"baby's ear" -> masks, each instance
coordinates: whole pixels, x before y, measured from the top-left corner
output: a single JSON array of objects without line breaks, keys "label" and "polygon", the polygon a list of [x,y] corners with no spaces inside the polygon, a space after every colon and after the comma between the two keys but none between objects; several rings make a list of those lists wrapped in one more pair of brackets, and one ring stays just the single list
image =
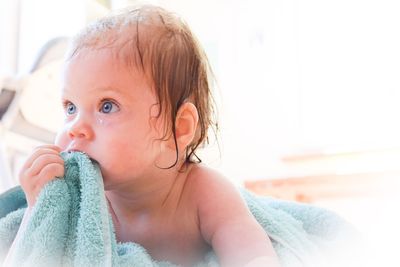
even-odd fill
[{"label": "baby's ear", "polygon": [[175,122],[176,130],[176,138],[179,150],[184,150],[193,140],[195,136],[199,118],[197,109],[194,104],[189,102],[185,102],[187,103],[182,104],[178,111]]}]

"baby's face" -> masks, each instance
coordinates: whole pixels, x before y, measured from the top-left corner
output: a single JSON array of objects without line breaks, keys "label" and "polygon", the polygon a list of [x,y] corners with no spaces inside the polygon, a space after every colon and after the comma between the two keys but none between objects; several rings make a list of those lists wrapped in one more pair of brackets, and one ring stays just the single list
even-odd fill
[{"label": "baby's face", "polygon": [[133,178],[139,179],[151,175],[155,170],[156,166],[169,166],[170,162],[165,162],[165,147],[164,142],[156,140],[163,135],[161,119],[156,119],[155,116],[158,112],[157,98],[152,91],[150,85],[142,74],[131,67],[127,68],[124,64],[118,62],[114,55],[106,49],[96,50],[87,49],[67,63],[64,75],[62,97],[65,113],[65,119],[63,127],[57,135],[56,144],[61,147],[63,151],[83,151],[99,163],[103,176],[106,189],[112,189],[121,185],[126,181]]}]

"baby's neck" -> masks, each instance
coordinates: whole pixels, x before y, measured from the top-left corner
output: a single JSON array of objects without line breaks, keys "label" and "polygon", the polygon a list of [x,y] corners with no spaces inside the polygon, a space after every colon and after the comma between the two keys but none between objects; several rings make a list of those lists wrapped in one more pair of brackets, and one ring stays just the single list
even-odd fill
[{"label": "baby's neck", "polygon": [[136,216],[145,214],[149,215],[159,213],[160,210],[171,209],[176,205],[183,190],[186,179],[192,167],[190,164],[189,166],[182,171],[176,168],[166,170],[162,169],[158,175],[151,177],[145,177],[122,187],[110,190],[106,190],[105,194],[108,200],[112,211],[117,219],[122,218],[126,221]]},{"label": "baby's neck", "polygon": [[153,259],[161,261],[168,261],[186,266],[192,266],[193,263],[201,261],[206,253],[210,248],[200,232],[196,196],[193,192],[193,188],[197,187],[197,184],[193,182],[197,180],[200,166],[196,164],[192,164],[183,172],[178,173],[175,177],[174,182],[164,183],[159,183],[157,187],[152,187],[152,190],[145,190],[141,192],[136,191],[130,195],[125,192],[122,196],[118,191],[110,190],[106,192],[108,198],[117,242],[134,242],[144,247]]}]

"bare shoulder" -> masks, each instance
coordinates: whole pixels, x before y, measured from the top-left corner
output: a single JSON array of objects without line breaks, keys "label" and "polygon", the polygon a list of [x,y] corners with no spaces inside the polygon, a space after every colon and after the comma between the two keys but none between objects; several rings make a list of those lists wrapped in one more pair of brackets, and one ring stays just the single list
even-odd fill
[{"label": "bare shoulder", "polygon": [[233,185],[228,179],[219,172],[202,164],[197,164],[192,167],[192,168],[189,175],[192,182],[196,184],[196,186],[200,187],[202,187],[197,189],[208,189],[205,191],[209,191],[209,190],[219,186],[226,185]]},{"label": "bare shoulder", "polygon": [[192,180],[193,190],[193,198],[197,207],[199,223],[201,234],[205,241],[212,246],[222,266],[244,266],[249,263],[252,263],[248,266],[279,266],[278,260],[267,234],[254,217],[249,210],[237,187],[221,174],[216,171],[200,165],[192,170],[192,175],[189,180]]},{"label": "bare shoulder", "polygon": [[220,225],[238,218],[242,219],[252,217],[245,202],[241,196],[237,187],[227,178],[217,171],[202,165],[198,165],[192,169],[190,178],[192,185],[192,196],[197,205],[201,231],[206,241],[210,242],[214,232]]},{"label": "bare shoulder", "polygon": [[234,196],[240,199],[241,201],[241,197],[236,185],[233,184],[229,179],[219,172],[202,164],[199,164],[192,167],[190,174],[190,178],[191,188],[193,196],[199,201],[199,205],[208,205],[208,203],[214,203],[216,201],[221,201],[226,198],[230,196]]}]

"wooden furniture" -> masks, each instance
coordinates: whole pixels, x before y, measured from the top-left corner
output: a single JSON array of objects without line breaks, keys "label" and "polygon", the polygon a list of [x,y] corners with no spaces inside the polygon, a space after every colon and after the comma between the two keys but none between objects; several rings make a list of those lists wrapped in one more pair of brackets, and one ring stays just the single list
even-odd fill
[{"label": "wooden furniture", "polygon": [[314,202],[323,200],[347,198],[362,197],[382,197],[393,194],[400,194],[400,149],[392,149],[329,153],[318,153],[288,156],[282,159],[283,165],[288,175],[281,177],[271,177],[267,179],[251,181],[245,181],[246,188],[258,194],[271,196],[283,199],[305,202]]}]

